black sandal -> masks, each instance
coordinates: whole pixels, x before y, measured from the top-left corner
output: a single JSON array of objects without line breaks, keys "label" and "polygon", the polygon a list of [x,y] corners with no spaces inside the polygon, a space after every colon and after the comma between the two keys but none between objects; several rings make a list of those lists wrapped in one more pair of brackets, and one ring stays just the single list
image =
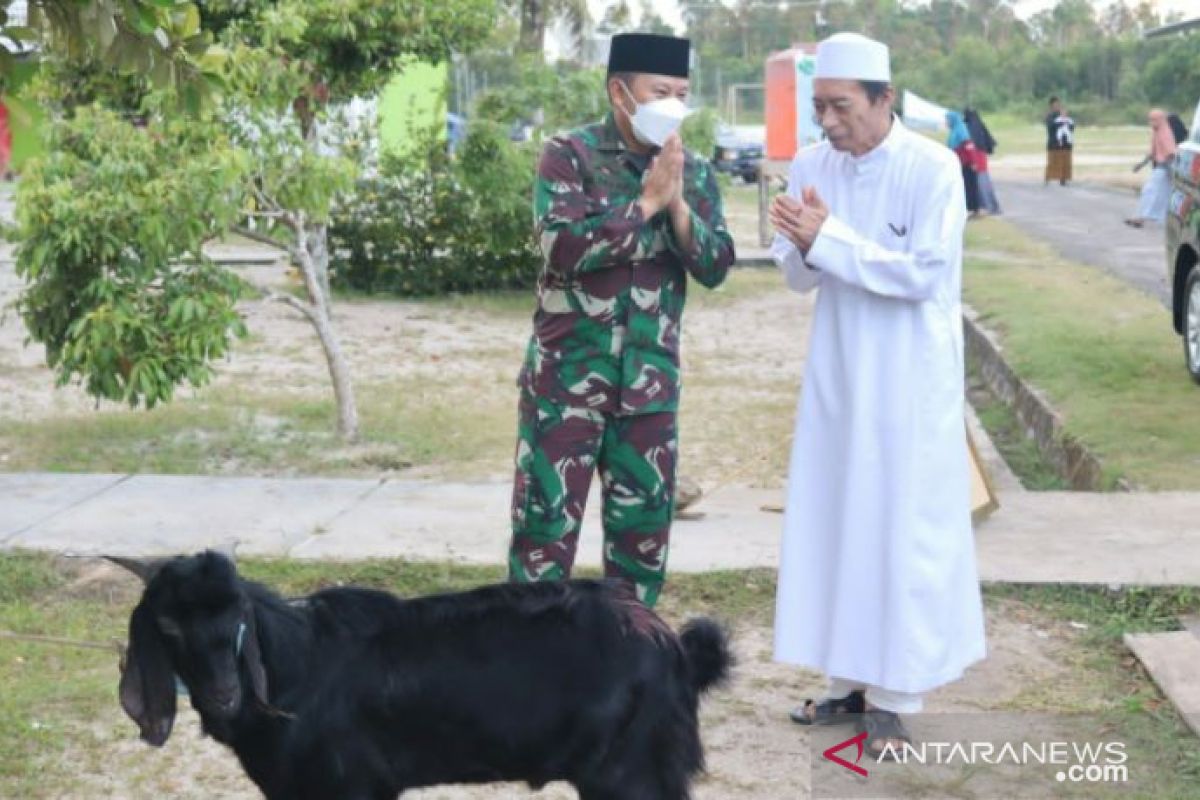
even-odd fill
[{"label": "black sandal", "polygon": [[868,734],[864,744],[864,751],[878,761],[889,760],[896,760],[896,756],[902,747],[894,744],[889,748],[888,743],[898,741],[911,745],[913,740],[898,715],[892,712],[877,708],[865,711],[862,715],[859,730]]},{"label": "black sandal", "polygon": [[792,721],[802,725],[817,726],[832,725],[852,722],[865,711],[865,699],[863,690],[853,690],[844,698],[822,700],[818,702],[811,699],[806,700],[804,705],[793,710],[789,715]]}]

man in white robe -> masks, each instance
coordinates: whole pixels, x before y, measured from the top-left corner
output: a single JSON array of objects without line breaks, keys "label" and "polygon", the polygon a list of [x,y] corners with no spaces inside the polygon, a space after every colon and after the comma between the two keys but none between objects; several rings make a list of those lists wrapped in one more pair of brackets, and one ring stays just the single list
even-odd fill
[{"label": "man in white robe", "polygon": [[778,233],[771,249],[791,288],[802,293],[819,287],[791,462],[777,597],[775,652],[777,660],[822,670],[831,680],[827,696],[796,709],[791,718],[804,725],[856,720],[868,733],[868,751],[877,754],[909,737],[898,715],[920,711],[924,693],[959,678],[967,666],[985,656],[983,618],[969,507],[969,471],[964,419],[964,366],[961,313],[961,260],[966,211],[959,161],[951,151],[906,129],[894,116],[888,47],[856,34],[838,34],[818,45],[813,107],[828,140],[799,152],[791,167],[788,193],[774,201],[770,215]]}]

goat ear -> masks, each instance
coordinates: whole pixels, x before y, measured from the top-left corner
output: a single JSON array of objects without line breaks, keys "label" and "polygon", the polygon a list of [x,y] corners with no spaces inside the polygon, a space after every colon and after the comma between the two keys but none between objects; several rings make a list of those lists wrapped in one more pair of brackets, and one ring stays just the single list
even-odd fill
[{"label": "goat ear", "polygon": [[253,692],[259,703],[265,706],[269,706],[269,688],[258,634],[256,616],[253,606],[249,605],[245,615],[247,627],[242,653],[243,659],[250,673]]},{"label": "goat ear", "polygon": [[169,738],[176,711],[176,697],[175,674],[162,635],[158,630],[151,608],[143,601],[135,609],[130,618],[129,633],[129,647],[119,686],[119,697],[123,709],[139,726],[142,739],[156,747],[161,747]]}]

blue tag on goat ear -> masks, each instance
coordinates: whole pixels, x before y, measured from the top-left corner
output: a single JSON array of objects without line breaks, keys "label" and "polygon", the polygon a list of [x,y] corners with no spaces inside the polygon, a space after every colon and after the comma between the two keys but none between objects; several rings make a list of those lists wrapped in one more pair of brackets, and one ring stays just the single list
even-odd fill
[{"label": "blue tag on goat ear", "polygon": [[241,622],[239,625],[236,642],[235,655],[240,656],[243,651],[244,640],[247,628],[246,622]]}]

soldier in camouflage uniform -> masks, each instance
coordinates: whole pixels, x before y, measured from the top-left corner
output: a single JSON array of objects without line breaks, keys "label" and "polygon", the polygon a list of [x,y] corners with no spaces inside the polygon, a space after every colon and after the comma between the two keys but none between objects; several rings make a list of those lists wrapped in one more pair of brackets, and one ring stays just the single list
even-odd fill
[{"label": "soldier in camouflage uniform", "polygon": [[629,581],[645,604],[654,605],[664,581],[675,488],[680,329],[689,276],[710,289],[721,284],[735,257],[711,166],[683,149],[676,132],[687,91],[689,42],[672,37],[626,34],[613,38],[607,87],[613,108],[603,121],[548,140],[540,160],[534,198],[535,219],[545,261],[539,281],[534,329],[519,378],[520,396],[509,566],[511,580],[528,581],[563,579],[570,575],[592,475],[598,466],[602,485],[605,574]]}]

